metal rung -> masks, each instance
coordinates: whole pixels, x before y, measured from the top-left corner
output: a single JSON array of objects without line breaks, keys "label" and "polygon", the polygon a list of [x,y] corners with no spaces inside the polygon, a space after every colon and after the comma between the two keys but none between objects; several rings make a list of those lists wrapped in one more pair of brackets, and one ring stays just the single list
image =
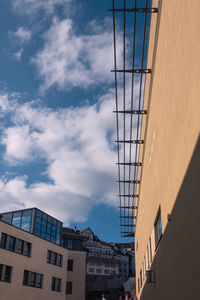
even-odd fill
[{"label": "metal rung", "polygon": [[120,197],[126,197],[133,198],[137,198],[140,196],[137,194],[132,194],[128,195],[117,195]]},{"label": "metal rung", "polygon": [[116,182],[123,183],[127,183],[134,184],[138,184],[141,182],[138,180],[121,180]]},{"label": "metal rung", "polygon": [[114,111],[112,112],[117,113],[132,114],[147,114],[147,110],[125,110],[123,111]]},{"label": "metal rung", "polygon": [[136,219],[136,216],[120,216],[120,218],[125,219],[123,218],[128,219]]},{"label": "metal rung", "polygon": [[123,143],[136,144],[144,144],[144,140],[116,140],[115,142],[119,143]]},{"label": "metal rung", "polygon": [[144,13],[158,13],[158,8],[127,8],[123,9],[110,9],[107,11],[114,12],[112,11],[119,12],[129,12]]},{"label": "metal rung", "polygon": [[144,74],[149,74],[151,73],[151,69],[125,69],[123,70],[111,70],[111,72],[122,73],[129,73]]},{"label": "metal rung", "polygon": [[121,206],[118,208],[131,209],[137,209],[137,206]]},{"label": "metal rung", "polygon": [[127,166],[125,165],[130,166],[142,166],[142,163],[138,162],[135,162],[131,163],[117,163],[115,164],[122,165]]}]

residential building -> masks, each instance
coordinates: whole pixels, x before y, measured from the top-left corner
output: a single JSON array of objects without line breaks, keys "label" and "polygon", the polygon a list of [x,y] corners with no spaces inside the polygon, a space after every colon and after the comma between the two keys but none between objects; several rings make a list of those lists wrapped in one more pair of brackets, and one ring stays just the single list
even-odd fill
[{"label": "residential building", "polygon": [[[85,300],[86,254],[84,251],[66,249],[62,246],[57,244],[58,240],[49,241],[45,237],[39,237],[34,230],[30,233],[34,218],[32,213],[40,210],[34,209],[30,209],[17,212],[22,219],[16,223],[12,220],[16,217],[15,212],[12,212],[12,218],[6,222],[6,218],[7,214],[3,214],[0,223],[0,280],[1,300],[15,299],[20,300],[26,299],[33,300],[37,298],[43,300],[49,299],[50,300],[58,299]],[[26,223],[22,217],[27,215],[32,217],[25,221],[31,225],[22,229],[22,223]],[[28,210],[32,214],[27,214]],[[45,215],[42,211],[42,217]],[[44,232],[42,228],[40,232]],[[38,216],[36,212],[36,218]]]}]

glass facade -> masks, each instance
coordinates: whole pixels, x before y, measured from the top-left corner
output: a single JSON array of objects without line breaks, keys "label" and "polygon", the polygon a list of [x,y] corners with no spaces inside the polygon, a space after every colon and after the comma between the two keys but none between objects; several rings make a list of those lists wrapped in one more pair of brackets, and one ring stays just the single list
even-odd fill
[{"label": "glass facade", "polygon": [[34,234],[40,237],[50,241],[57,244],[60,244],[61,238],[61,232],[62,222],[61,222],[41,211],[36,208],[31,208],[33,209],[28,209],[17,211],[5,213],[2,214],[2,221],[6,222],[13,225],[14,226]]},{"label": "glass facade", "polygon": [[57,244],[60,244],[62,222],[59,221],[50,216],[39,210],[36,210],[35,219],[35,225],[34,232],[36,235],[46,239]]},{"label": "glass facade", "polygon": [[29,232],[31,231],[31,221],[33,210],[29,209],[30,210],[24,210],[13,212],[2,214],[2,219],[3,221],[13,225],[14,226],[22,229]]}]

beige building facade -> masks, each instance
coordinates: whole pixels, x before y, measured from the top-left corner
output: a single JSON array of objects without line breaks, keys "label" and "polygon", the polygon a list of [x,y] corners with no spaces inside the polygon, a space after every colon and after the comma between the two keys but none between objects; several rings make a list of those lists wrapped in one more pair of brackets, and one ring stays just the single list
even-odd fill
[{"label": "beige building facade", "polygon": [[[200,61],[199,57],[200,49],[200,0],[152,0],[152,7],[158,7],[160,13],[152,15],[151,21],[147,68],[152,68],[152,76],[146,78],[144,101],[144,107],[148,112],[147,123],[143,122],[142,134],[145,138],[144,151],[140,157],[143,162],[143,168],[139,178],[141,178],[141,188],[138,192],[140,196],[138,204],[135,233],[136,281],[138,299],[145,300],[177,300],[200,299],[199,292],[200,264],[200,216],[200,139],[199,135],[200,127]],[[146,278],[146,270],[151,270]]]},{"label": "beige building facade", "polygon": [[36,236],[23,230],[1,221],[0,222],[0,289],[1,293],[0,298],[2,300],[21,300],[25,299],[34,300],[56,300],[62,299],[81,300],[85,300],[85,274],[86,256],[84,252],[74,251],[70,251],[56,244]]}]

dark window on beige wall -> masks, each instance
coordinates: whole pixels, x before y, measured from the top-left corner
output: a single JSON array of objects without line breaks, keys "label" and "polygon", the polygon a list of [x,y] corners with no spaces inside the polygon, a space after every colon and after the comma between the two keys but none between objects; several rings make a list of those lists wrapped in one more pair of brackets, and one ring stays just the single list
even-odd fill
[{"label": "dark window on beige wall", "polygon": [[68,259],[67,270],[69,271],[73,271],[73,260],[72,259]]},{"label": "dark window on beige wall", "polygon": [[66,284],[66,294],[72,294],[72,282],[70,281],[69,280]]},{"label": "dark window on beige wall", "polygon": [[30,258],[31,252],[31,243],[25,241],[20,239],[18,239],[12,236],[10,236],[4,233],[2,233],[1,238],[0,248],[2,248],[16,253],[21,254],[25,256],[29,256]]},{"label": "dark window on beige wall", "polygon": [[61,290],[61,279],[53,277],[52,276],[51,290],[60,292]]},{"label": "dark window on beige wall", "polygon": [[42,288],[43,274],[33,272],[26,270],[24,270],[23,285],[31,287],[40,288]]},{"label": "dark window on beige wall", "polygon": [[152,261],[152,249],[151,238],[150,236],[149,243],[149,257],[151,263]]},{"label": "dark window on beige wall", "polygon": [[47,263],[54,264],[52,265],[62,266],[62,255],[59,254],[49,250],[47,250]]},{"label": "dark window on beige wall", "polygon": [[12,282],[11,281],[12,267],[7,265],[0,264],[0,281],[8,282]]},{"label": "dark window on beige wall", "polygon": [[160,207],[155,221],[154,227],[155,237],[155,243],[156,249],[162,236],[162,225],[161,216],[161,212]]}]

